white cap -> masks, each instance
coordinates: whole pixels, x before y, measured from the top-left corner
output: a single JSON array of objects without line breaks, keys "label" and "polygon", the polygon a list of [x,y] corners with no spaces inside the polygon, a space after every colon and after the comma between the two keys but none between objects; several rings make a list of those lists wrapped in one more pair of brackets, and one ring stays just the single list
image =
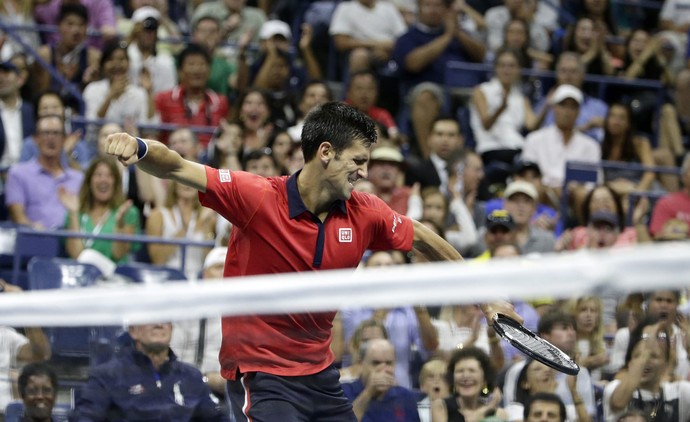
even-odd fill
[{"label": "white cap", "polygon": [[227,247],[215,247],[208,253],[204,261],[203,268],[204,270],[212,266],[219,264],[224,264],[227,252]]},{"label": "white cap", "polygon": [[570,98],[575,100],[578,104],[582,104],[583,100],[583,94],[579,89],[572,85],[567,84],[563,84],[558,86],[551,97],[551,104],[558,104],[566,99]]},{"label": "white cap", "polygon": [[157,21],[161,21],[161,16],[159,11],[153,7],[149,6],[142,6],[134,11],[130,20],[135,23],[143,22],[145,20],[149,18],[153,18]]},{"label": "white cap", "polygon": [[509,183],[504,193],[504,198],[509,199],[513,195],[517,193],[522,193],[526,195],[536,201],[538,200],[538,194],[537,190],[534,185],[526,181],[520,180]]},{"label": "white cap", "polygon": [[270,20],[263,23],[260,29],[259,34],[259,39],[264,40],[269,39],[276,35],[280,35],[284,37],[289,40],[291,39],[291,32],[290,27],[287,23],[280,20]]},{"label": "white cap", "polygon": [[370,156],[370,161],[385,161],[389,162],[402,163],[404,162],[404,158],[401,152],[397,148],[385,146],[379,146],[372,150]]}]

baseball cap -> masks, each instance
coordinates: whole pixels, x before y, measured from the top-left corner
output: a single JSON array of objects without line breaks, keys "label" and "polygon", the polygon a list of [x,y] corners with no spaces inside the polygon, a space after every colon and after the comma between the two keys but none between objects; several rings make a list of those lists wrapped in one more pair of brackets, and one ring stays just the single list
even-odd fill
[{"label": "baseball cap", "polygon": [[563,84],[558,86],[553,94],[551,98],[551,104],[558,104],[566,99],[570,98],[575,100],[578,104],[582,104],[583,100],[583,94],[579,89],[572,85],[567,84]]},{"label": "baseball cap", "polygon": [[538,194],[537,190],[534,185],[526,181],[518,180],[510,183],[506,188],[504,192],[504,198],[509,199],[513,195],[517,193],[522,193],[526,195],[536,202],[538,199]]},{"label": "baseball cap", "polygon": [[18,68],[15,64],[8,60],[9,61],[1,61],[0,64],[0,70],[11,71],[16,72],[14,73],[19,73],[19,69]]},{"label": "baseball cap", "polygon": [[224,265],[227,252],[227,247],[215,247],[208,253],[204,261],[203,268],[204,270],[215,265],[222,264]]},{"label": "baseball cap", "polygon": [[487,230],[491,231],[494,227],[504,227],[510,230],[514,230],[514,222],[508,211],[501,209],[499,210],[495,210],[488,214],[486,218],[486,226]]},{"label": "baseball cap", "polygon": [[381,146],[373,150],[370,155],[370,161],[375,161],[392,162],[401,164],[404,162],[404,158],[401,152],[397,148],[385,146]]},{"label": "baseball cap", "polygon": [[276,35],[280,35],[287,39],[291,39],[291,31],[289,26],[287,23],[280,20],[268,20],[262,24],[259,33],[259,39],[264,40],[269,39]]},{"label": "baseball cap", "polygon": [[161,16],[159,11],[153,7],[149,6],[144,6],[135,10],[132,16],[131,21],[135,23],[142,22],[144,29],[157,29]]},{"label": "baseball cap", "polygon": [[605,211],[598,211],[591,214],[590,219],[590,224],[602,223],[606,223],[612,226],[616,227],[619,225],[619,221],[617,215],[611,212]]}]

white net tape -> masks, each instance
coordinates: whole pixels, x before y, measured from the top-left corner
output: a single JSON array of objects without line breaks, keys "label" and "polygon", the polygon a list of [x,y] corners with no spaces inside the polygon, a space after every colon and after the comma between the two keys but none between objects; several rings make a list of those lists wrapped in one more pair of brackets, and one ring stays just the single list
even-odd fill
[{"label": "white net tape", "polygon": [[109,325],[190,319],[220,315],[260,314],[334,310],[349,306],[380,307],[453,303],[476,303],[498,299],[549,297],[561,298],[609,292],[645,291],[666,288],[682,289],[690,284],[690,243],[669,243],[592,252],[585,252],[479,263],[441,263],[409,265],[384,269],[327,271],[251,277],[222,282],[171,283],[163,284],[103,286],[86,288],[28,292],[17,294],[0,294],[0,325],[19,326],[64,326]]}]

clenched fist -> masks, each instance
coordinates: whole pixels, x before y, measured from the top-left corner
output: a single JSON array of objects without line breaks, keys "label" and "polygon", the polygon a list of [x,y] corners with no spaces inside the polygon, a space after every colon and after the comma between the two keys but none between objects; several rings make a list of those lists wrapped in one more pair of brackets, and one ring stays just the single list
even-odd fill
[{"label": "clenched fist", "polygon": [[106,142],[105,152],[109,155],[115,156],[119,161],[125,165],[130,165],[139,161],[138,154],[139,145],[136,138],[126,133],[116,133],[108,136]]}]

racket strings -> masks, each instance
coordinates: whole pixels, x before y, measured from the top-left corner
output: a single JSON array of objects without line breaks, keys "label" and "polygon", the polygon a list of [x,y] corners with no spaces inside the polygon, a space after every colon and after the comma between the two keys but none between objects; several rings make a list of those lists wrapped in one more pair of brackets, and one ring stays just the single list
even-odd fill
[{"label": "racket strings", "polygon": [[504,324],[501,324],[506,336],[510,339],[520,343],[524,347],[535,353],[557,362],[558,364],[566,366],[572,366],[572,361],[569,357],[541,338],[532,336],[512,326]]}]

